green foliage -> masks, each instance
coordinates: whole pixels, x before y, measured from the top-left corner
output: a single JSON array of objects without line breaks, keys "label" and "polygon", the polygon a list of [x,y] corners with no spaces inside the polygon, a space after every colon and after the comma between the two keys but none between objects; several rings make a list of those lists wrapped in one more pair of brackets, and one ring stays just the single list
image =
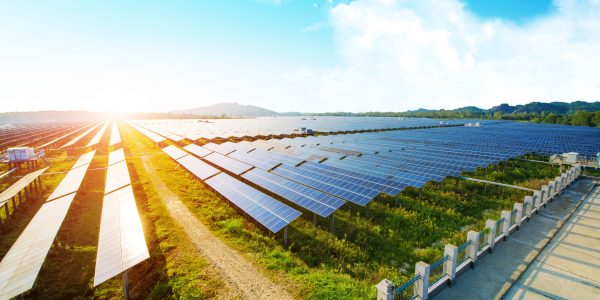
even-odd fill
[{"label": "green foliage", "polygon": [[505,103],[487,110],[474,107],[466,107],[450,110],[429,110],[421,109],[413,111],[401,112],[371,112],[361,113],[339,112],[311,114],[313,115],[332,116],[360,116],[383,117],[413,117],[447,119],[479,119],[502,120],[529,121],[539,123],[600,127],[600,102],[595,102],[591,103],[579,101],[570,103],[558,102],[547,103],[533,102],[528,104],[512,106]]}]

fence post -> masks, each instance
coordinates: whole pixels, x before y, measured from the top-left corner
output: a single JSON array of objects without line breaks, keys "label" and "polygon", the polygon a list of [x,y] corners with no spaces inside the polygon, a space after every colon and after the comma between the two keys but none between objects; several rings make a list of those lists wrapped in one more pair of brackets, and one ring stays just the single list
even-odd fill
[{"label": "fence post", "polygon": [[517,225],[517,230],[521,229],[520,228],[523,216],[523,204],[521,203],[515,203],[513,207],[516,215],[515,218],[515,222]]},{"label": "fence post", "polygon": [[527,210],[524,212],[527,217],[529,218],[531,215],[533,211],[533,198],[530,196],[525,196],[524,200],[524,204],[525,202],[527,206]]},{"label": "fence post", "polygon": [[448,276],[449,280],[449,284],[447,285],[451,286],[453,281],[455,277],[457,264],[458,249],[455,245],[449,244],[448,243],[445,247],[444,252],[444,256],[448,256],[449,258],[444,262],[443,269],[444,273]]},{"label": "fence post", "polygon": [[380,283],[378,283],[376,287],[377,289],[377,300],[394,300],[394,287],[392,282],[387,279],[383,279]]},{"label": "fence post", "polygon": [[555,178],[556,194],[558,195],[562,191],[561,180],[559,176],[558,176],[556,177]]},{"label": "fence post", "polygon": [[495,241],[496,233],[496,228],[497,222],[493,220],[488,220],[490,219],[486,220],[486,225],[485,227],[490,231],[488,236],[489,252],[492,253]]},{"label": "fence post", "polygon": [[421,261],[415,264],[415,276],[420,276],[420,279],[415,282],[414,290],[415,294],[419,299],[426,300],[428,297],[429,281],[430,269],[430,265]]},{"label": "fence post", "polygon": [[561,185],[563,188],[563,189],[567,187],[568,183],[567,182],[567,177],[566,173],[562,173],[560,177],[561,177]]},{"label": "fence post", "polygon": [[468,248],[468,255],[472,262],[472,266],[473,266],[477,259],[477,255],[479,243],[479,237],[480,233],[476,231],[469,231],[467,235],[467,240],[471,242],[471,244]]},{"label": "fence post", "polygon": [[504,238],[502,239],[506,240],[508,237],[510,232],[510,228],[511,224],[510,224],[512,216],[512,211],[508,211],[504,210],[501,213],[501,218],[503,218],[504,219],[502,231],[504,235]]},{"label": "fence post", "polygon": [[544,204],[545,206],[548,201],[548,196],[549,192],[548,187],[547,185],[543,185],[541,188],[542,196],[542,201]]},{"label": "fence post", "polygon": [[538,213],[542,208],[542,204],[543,204],[542,200],[541,193],[540,191],[535,191],[533,194],[533,200],[537,209]]},{"label": "fence post", "polygon": [[555,183],[551,181],[548,185],[549,187],[548,201],[552,201],[555,195]]}]

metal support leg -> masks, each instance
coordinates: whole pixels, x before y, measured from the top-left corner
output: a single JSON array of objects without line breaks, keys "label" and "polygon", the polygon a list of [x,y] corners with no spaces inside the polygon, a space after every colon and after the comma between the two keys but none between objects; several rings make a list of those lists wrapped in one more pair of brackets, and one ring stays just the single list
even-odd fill
[{"label": "metal support leg", "polygon": [[332,233],[334,229],[334,214],[331,214],[330,230]]},{"label": "metal support leg", "polygon": [[288,226],[285,226],[284,229],[284,244],[287,248],[288,242]]},{"label": "metal support leg", "polygon": [[129,284],[128,279],[127,270],[122,273],[123,283],[123,289],[124,299],[127,300],[129,299]]}]

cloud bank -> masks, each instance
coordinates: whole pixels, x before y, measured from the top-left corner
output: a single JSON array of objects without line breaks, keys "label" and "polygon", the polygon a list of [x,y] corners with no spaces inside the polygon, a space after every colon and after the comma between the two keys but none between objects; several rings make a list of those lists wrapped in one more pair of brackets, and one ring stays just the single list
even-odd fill
[{"label": "cloud bank", "polygon": [[371,110],[398,111],[419,108],[454,108],[469,105],[488,107],[506,102],[512,104],[534,101],[575,100],[598,100],[600,96],[600,0],[556,0],[556,10],[551,14],[519,26],[501,19],[480,19],[467,10],[463,3],[457,0],[358,0],[348,3],[341,3],[332,7],[329,13],[329,24],[333,30],[339,60],[334,67],[323,69],[306,67],[288,75],[288,79],[312,98],[322,103],[324,110],[364,111]]}]

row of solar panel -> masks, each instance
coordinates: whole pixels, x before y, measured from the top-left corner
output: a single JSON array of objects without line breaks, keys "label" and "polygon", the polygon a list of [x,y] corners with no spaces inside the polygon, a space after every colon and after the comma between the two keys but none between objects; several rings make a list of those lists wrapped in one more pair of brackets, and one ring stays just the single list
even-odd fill
[{"label": "row of solar panel", "polygon": [[9,250],[0,263],[0,299],[10,299],[23,293],[32,288],[40,269],[61,225],[93,159],[96,151],[91,151],[81,156],[41,207]]},{"label": "row of solar panel", "polygon": [[[272,232],[276,233],[300,215],[300,213],[292,208],[255,189],[225,173],[223,173],[211,165],[175,146],[171,145],[161,149],[168,155],[186,169],[236,206]],[[240,174],[253,167],[232,159],[217,153],[209,153],[195,145],[189,145],[184,148],[204,156],[206,160],[235,174]]]},{"label": "row of solar panel", "polygon": [[99,237],[94,280],[94,287],[115,276],[125,272],[133,266],[148,258],[149,254],[145,240],[140,218],[136,205],[124,151],[120,148],[109,153],[108,165],[105,186],[105,195],[103,201]]}]

